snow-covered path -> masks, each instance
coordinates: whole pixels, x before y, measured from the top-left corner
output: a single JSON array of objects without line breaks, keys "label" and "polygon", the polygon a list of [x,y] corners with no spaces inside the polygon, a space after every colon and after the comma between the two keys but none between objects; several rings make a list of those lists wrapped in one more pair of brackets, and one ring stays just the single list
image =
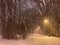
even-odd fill
[{"label": "snow-covered path", "polygon": [[34,35],[29,37],[30,45],[60,45],[60,38],[50,36],[50,37],[44,35],[34,34]]},{"label": "snow-covered path", "polygon": [[10,40],[0,39],[0,45],[60,45],[60,38],[52,37],[44,36],[36,34],[32,35],[31,35],[25,40]]}]

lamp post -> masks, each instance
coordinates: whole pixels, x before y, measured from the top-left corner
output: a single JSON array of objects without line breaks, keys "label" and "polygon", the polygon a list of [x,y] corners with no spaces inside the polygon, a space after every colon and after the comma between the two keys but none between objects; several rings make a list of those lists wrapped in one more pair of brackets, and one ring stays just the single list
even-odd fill
[{"label": "lamp post", "polygon": [[45,33],[45,34],[50,35],[50,24],[51,26],[49,19],[47,18],[46,17],[43,21],[43,29]]}]

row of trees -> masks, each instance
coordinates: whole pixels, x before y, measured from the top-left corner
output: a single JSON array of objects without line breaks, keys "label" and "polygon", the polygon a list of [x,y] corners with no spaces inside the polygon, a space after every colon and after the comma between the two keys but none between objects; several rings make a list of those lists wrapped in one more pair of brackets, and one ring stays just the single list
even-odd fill
[{"label": "row of trees", "polygon": [[[50,25],[51,25],[51,28],[50,28],[49,24],[48,27],[44,26],[44,24],[42,23],[43,26],[42,27],[43,27],[43,31],[45,32],[45,34],[47,34],[47,35],[51,35],[51,36],[57,36],[57,37],[60,37],[60,29],[59,28],[60,28],[60,13],[59,13],[60,12],[60,6],[59,5],[60,5],[60,1],[59,0],[43,0],[41,1],[41,0],[38,1],[38,0],[36,0],[38,3],[37,4],[39,5],[39,9],[42,10],[42,14],[43,15],[42,18],[43,20],[46,18],[50,21],[51,24]],[[41,4],[42,4],[42,8],[41,8]],[[53,28],[53,29],[50,29]],[[39,1],[40,1],[40,2]],[[41,3],[41,4],[40,4]]]},{"label": "row of trees", "polygon": [[[60,1],[58,0],[25,0],[27,1],[23,0],[0,0],[0,20],[1,24],[0,22],[2,29],[1,30],[2,36],[3,38],[10,39],[16,39],[17,37],[17,35],[21,35],[23,37],[21,38],[26,38],[26,37],[29,33],[33,33],[34,29],[38,26],[41,26],[42,27],[42,31],[46,34],[49,35],[47,34],[55,36],[60,36],[59,33],[60,33],[59,29],[60,25],[60,21],[58,17],[59,17],[60,13],[59,14],[60,10],[60,6],[58,5],[60,5]],[[43,25],[43,19],[47,18],[45,17],[49,18],[52,24],[51,23],[52,27],[53,29],[54,27],[54,31],[53,32],[51,28],[45,28]]]},{"label": "row of trees", "polygon": [[[0,0],[0,18],[1,20],[0,21],[1,21],[1,27],[2,27],[1,33],[2,33],[2,37],[6,39],[17,39],[17,35],[20,35],[24,40],[29,33],[33,33],[33,31],[38,24],[40,19],[40,13],[38,12],[38,10],[35,9],[35,7],[32,6],[32,8],[30,9],[30,7],[28,7],[26,8],[26,7],[24,7],[24,5],[28,5],[28,4],[24,4],[24,2],[27,2],[25,0],[22,1],[22,0]],[[31,5],[30,1],[29,1],[30,4]],[[33,3],[32,3],[33,6]],[[27,9],[27,8],[29,8]],[[28,0],[27,1],[28,1]],[[22,7],[23,6],[23,7]],[[19,36],[18,37],[19,37]]]}]

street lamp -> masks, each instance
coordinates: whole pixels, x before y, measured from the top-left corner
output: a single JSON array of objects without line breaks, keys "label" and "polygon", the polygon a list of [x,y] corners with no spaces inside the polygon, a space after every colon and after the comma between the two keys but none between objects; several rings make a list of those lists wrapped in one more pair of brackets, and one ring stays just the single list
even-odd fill
[{"label": "street lamp", "polygon": [[44,22],[44,24],[49,24],[49,20],[47,19],[45,19]]}]

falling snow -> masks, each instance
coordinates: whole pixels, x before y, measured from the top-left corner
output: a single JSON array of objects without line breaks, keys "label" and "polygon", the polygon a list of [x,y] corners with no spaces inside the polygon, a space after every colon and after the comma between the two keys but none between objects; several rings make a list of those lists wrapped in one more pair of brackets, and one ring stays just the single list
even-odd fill
[{"label": "falling snow", "polygon": [[[31,44],[32,45],[36,45],[33,43],[32,42],[33,40],[34,42],[37,41],[36,43],[40,41],[40,43],[36,44],[37,45],[42,44],[43,45],[47,43],[47,44],[48,45],[48,44],[53,45],[51,44],[56,45],[52,43],[56,43],[58,45],[60,44],[59,42],[60,39],[57,37],[60,37],[60,8],[59,4],[60,6],[60,1],[58,0],[0,0],[0,38],[3,38],[1,40],[5,40],[1,42],[0,40],[0,44],[1,45],[3,45],[7,43],[7,45],[9,45],[10,44],[11,45],[8,41],[8,43],[4,41],[7,41],[4,39],[16,39],[12,42],[15,43],[14,41],[19,40],[19,41],[16,42],[19,43],[15,45],[26,45],[24,42],[24,41],[21,41],[24,43],[18,42],[21,40],[19,39],[23,40],[22,39],[31,40]],[[50,38],[54,40],[51,42]],[[30,34],[31,37],[29,37]],[[4,44],[1,43],[4,42]],[[59,40],[55,40],[58,39],[59,39]],[[44,41],[47,40],[46,42]],[[30,44],[29,41],[28,43]],[[11,44],[13,45],[15,44]],[[33,35],[34,34],[36,35]]]}]

